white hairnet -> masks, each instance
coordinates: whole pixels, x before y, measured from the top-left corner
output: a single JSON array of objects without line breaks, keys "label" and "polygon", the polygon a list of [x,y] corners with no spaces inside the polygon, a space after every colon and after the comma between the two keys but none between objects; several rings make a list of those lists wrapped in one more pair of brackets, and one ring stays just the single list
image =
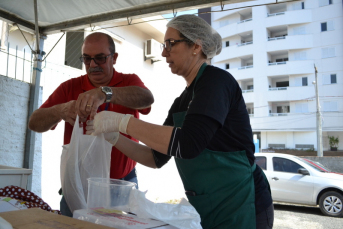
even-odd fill
[{"label": "white hairnet", "polygon": [[194,15],[181,15],[174,18],[167,23],[166,27],[171,27],[177,30],[181,33],[187,38],[193,42],[200,45],[204,54],[206,55],[208,59],[213,57],[221,52],[222,46],[222,39],[218,32],[213,29],[206,21],[199,17]]}]

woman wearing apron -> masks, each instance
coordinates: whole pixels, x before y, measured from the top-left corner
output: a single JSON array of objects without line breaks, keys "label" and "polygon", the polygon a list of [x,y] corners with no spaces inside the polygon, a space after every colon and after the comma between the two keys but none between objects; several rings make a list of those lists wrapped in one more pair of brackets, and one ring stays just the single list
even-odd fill
[{"label": "woman wearing apron", "polygon": [[87,125],[88,132],[93,134],[117,132],[128,134],[142,142],[147,146],[141,145],[112,133],[107,135],[115,139],[115,146],[130,158],[144,165],[154,168],[160,168],[174,156],[189,202],[193,205],[200,215],[203,228],[265,229],[273,227],[273,205],[268,183],[265,178],[263,171],[254,162],[254,147],[250,122],[241,90],[236,80],[228,72],[213,66],[205,64],[207,60],[220,53],[222,40],[219,34],[204,20],[194,15],[181,15],[171,20],[167,25],[162,54],[171,69],[172,73],[182,76],[186,81],[186,88],[179,97],[175,99],[163,126],[154,125],[134,118],[128,115],[105,111],[97,114]]}]

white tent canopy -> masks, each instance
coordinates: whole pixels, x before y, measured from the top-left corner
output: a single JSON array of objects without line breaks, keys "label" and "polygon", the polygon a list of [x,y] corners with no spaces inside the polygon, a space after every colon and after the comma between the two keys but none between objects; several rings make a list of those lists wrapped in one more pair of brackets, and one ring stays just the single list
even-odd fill
[{"label": "white tent canopy", "polygon": [[[39,32],[43,34],[55,33],[60,31],[80,29],[96,25],[110,24],[112,22],[116,22],[130,19],[134,19],[169,13],[179,11],[194,9],[198,9],[215,6],[247,1],[248,0],[232,0],[228,1],[212,0],[41,0],[37,1],[37,7],[38,17],[37,23],[39,28]],[[35,19],[34,0],[29,1],[15,0],[4,0],[0,2],[0,17],[11,23],[15,23],[25,27],[29,31],[33,32],[35,29]]]}]

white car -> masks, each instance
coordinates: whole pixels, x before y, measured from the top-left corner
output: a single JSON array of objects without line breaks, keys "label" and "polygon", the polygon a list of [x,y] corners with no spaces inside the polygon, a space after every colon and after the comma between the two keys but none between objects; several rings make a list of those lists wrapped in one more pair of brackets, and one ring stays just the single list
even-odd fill
[{"label": "white car", "polygon": [[270,184],[273,201],[298,204],[315,206],[319,205],[320,209],[324,215],[336,217],[343,217],[343,211],[342,207],[343,203],[343,174],[335,173],[331,172],[319,163],[303,158],[287,154],[271,153],[256,153],[255,155],[257,164],[262,168]]}]

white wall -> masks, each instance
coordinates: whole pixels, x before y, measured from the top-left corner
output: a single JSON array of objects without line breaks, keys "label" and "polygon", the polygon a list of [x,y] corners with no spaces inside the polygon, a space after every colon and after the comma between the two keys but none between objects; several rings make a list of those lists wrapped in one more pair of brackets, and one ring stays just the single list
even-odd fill
[{"label": "white wall", "polygon": [[[29,100],[30,84],[4,76],[0,75],[0,108],[1,112],[0,127],[0,164],[19,168],[23,168],[24,162],[25,139],[26,135]],[[40,134],[36,134],[36,147],[34,150],[33,173],[32,191],[39,196],[41,196],[41,184],[42,152],[41,144],[42,140]],[[40,102],[41,100],[41,95],[42,91],[40,89]]]}]

